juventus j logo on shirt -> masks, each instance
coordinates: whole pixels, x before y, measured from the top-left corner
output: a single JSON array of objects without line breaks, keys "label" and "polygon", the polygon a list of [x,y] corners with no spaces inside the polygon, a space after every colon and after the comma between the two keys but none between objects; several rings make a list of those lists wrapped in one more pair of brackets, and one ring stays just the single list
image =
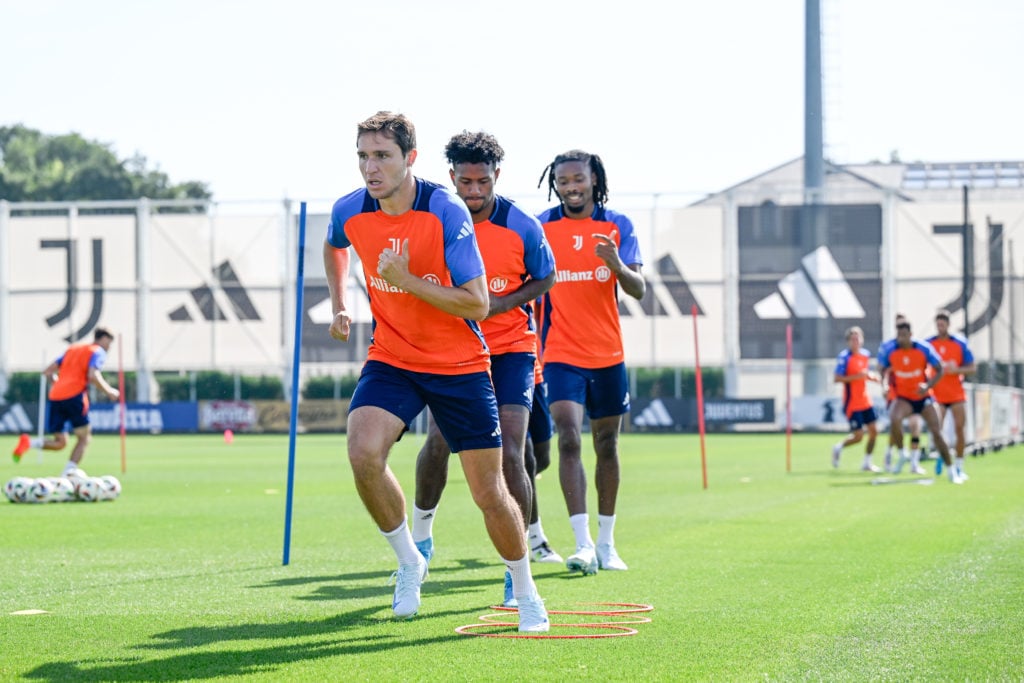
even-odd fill
[{"label": "juventus j logo on shirt", "polygon": [[582,235],[574,235],[573,240],[573,248],[578,251],[582,249],[583,245],[583,239]]}]

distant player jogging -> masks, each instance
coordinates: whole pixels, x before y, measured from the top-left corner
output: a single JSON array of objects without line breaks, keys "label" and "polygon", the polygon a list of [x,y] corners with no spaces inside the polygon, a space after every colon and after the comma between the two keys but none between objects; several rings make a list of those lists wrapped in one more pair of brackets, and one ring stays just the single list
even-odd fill
[{"label": "distant player jogging", "polygon": [[67,444],[67,426],[70,425],[76,437],[76,442],[62,473],[64,477],[84,479],[88,476],[80,466],[91,439],[91,426],[89,418],[90,403],[87,390],[90,384],[96,386],[112,401],[120,398],[120,392],[108,384],[101,373],[109,349],[114,340],[113,334],[105,327],[96,327],[93,342],[80,342],[73,344],[43,371],[44,376],[53,380],[53,384],[48,394],[48,428],[51,438],[40,441],[39,437],[31,438],[26,434],[21,434],[13,453],[15,462],[19,462],[23,454],[33,447],[56,451],[63,450]]},{"label": "distant player jogging", "polygon": [[846,331],[847,348],[838,355],[834,375],[834,381],[843,385],[843,407],[850,426],[850,433],[845,439],[834,446],[832,452],[832,467],[838,468],[842,450],[861,441],[867,431],[867,438],[864,460],[860,470],[874,473],[881,472],[881,468],[873,464],[872,457],[877,435],[877,417],[868,388],[869,382],[879,382],[879,376],[870,369],[870,352],[863,348],[863,331],[859,326],[853,326]]},{"label": "distant player jogging", "polygon": [[[910,323],[905,321],[897,324],[897,337],[883,343],[879,352],[879,366],[891,370],[891,381],[895,383],[896,397],[890,410],[890,426],[892,442],[900,453],[899,465],[894,469],[897,473],[908,458],[903,445],[902,420],[913,413],[920,414],[931,432],[933,441],[948,469],[947,476],[952,483],[961,484],[965,482],[952,465],[951,457],[946,443],[941,433],[941,428],[930,391],[943,375],[942,362],[931,345],[912,336]],[[929,378],[925,371],[929,366],[935,371]]]}]

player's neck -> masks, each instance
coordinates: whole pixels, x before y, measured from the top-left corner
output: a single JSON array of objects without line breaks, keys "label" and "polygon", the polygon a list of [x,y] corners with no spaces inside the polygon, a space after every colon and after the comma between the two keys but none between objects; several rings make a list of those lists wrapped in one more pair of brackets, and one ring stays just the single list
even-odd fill
[{"label": "player's neck", "polygon": [[405,178],[397,189],[389,196],[379,200],[381,211],[386,214],[396,216],[404,214],[412,208],[416,198],[417,188],[417,184],[414,176],[410,173]]}]

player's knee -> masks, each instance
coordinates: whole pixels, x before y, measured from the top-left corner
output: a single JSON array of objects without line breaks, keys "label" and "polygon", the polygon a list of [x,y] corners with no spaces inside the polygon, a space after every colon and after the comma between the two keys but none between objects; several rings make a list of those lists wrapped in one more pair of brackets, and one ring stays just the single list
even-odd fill
[{"label": "player's knee", "polygon": [[534,458],[536,463],[535,471],[538,475],[550,466],[550,442],[546,442],[542,447],[534,446]]},{"label": "player's knee", "polygon": [[580,432],[573,430],[559,431],[558,440],[558,445],[560,457],[579,457],[581,446]]}]

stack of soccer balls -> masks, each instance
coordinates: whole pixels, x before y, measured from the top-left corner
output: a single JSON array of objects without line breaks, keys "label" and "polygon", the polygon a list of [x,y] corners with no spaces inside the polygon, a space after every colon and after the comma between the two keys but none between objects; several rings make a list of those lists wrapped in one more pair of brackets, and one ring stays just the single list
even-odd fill
[{"label": "stack of soccer balls", "polygon": [[99,477],[70,478],[66,477],[45,477],[41,478],[15,477],[8,481],[4,488],[5,496],[13,503],[39,503],[84,501],[90,502],[114,500],[121,494],[121,484],[116,477],[108,475]]}]

